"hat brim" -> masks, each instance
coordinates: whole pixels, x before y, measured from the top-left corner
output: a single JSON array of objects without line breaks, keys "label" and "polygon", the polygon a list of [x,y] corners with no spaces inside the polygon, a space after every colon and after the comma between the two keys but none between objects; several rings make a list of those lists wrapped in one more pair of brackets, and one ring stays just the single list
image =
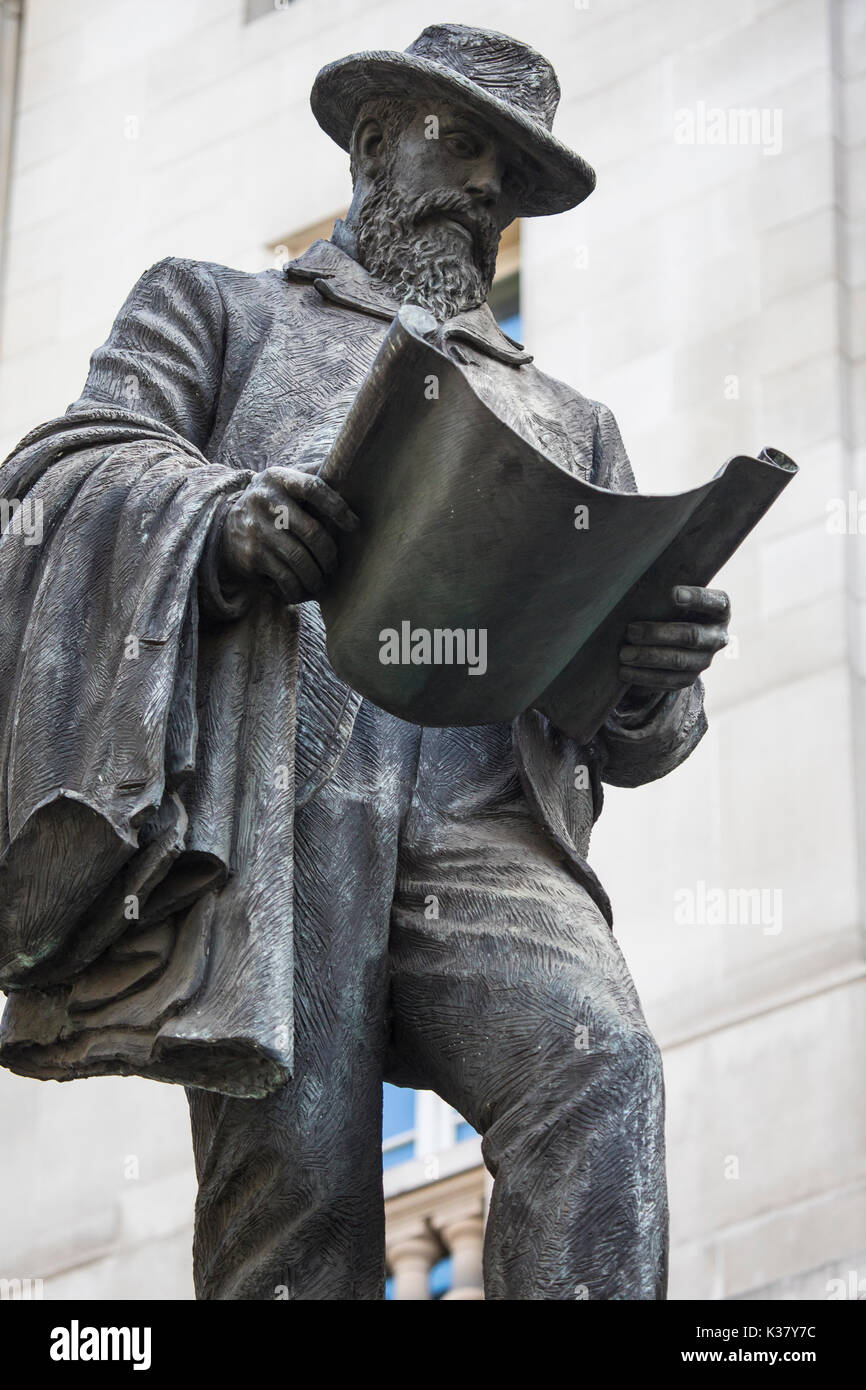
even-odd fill
[{"label": "hat brim", "polygon": [[322,129],[348,152],[356,116],[363,103],[378,97],[399,97],[413,101],[429,99],[456,102],[472,110],[517,151],[527,184],[516,214],[520,216],[548,215],[568,210],[583,201],[595,188],[596,174],[590,165],[532,119],[453,70],[429,60],[403,53],[386,51],[355,54],[327,65],[318,73],[310,97],[313,112]]}]

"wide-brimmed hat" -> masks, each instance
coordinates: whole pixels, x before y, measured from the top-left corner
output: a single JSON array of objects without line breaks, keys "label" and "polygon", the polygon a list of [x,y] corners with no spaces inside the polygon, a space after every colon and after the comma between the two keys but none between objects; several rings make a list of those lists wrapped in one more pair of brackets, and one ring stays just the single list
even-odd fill
[{"label": "wide-brimmed hat", "polygon": [[399,97],[414,101],[445,100],[469,108],[516,150],[527,187],[517,213],[523,216],[551,214],[571,208],[588,196],[596,184],[593,167],[552,135],[552,126],[561,91],[552,65],[532,47],[498,32],[456,24],[429,25],[405,51],[373,51],[354,54],[326,65],[317,76],[311,94],[311,106],[319,125],[343,148],[348,150],[357,113],[365,102],[377,97]]}]

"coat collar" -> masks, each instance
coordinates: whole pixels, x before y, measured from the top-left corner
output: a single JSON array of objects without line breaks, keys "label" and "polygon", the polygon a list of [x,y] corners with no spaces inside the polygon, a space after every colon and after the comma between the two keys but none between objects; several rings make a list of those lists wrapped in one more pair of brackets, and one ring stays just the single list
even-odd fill
[{"label": "coat collar", "polygon": [[[283,267],[287,278],[311,281],[318,292],[328,301],[390,321],[398,311],[399,303],[356,261],[332,242],[319,239],[301,256]],[[456,316],[442,326],[443,339],[459,339],[469,343],[497,360],[516,365],[530,362],[532,358],[520,345],[503,333],[487,303]]]}]

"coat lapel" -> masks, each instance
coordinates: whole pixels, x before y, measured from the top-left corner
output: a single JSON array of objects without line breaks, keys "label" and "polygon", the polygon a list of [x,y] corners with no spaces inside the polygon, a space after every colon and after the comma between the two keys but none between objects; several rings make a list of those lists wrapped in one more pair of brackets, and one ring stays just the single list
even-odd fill
[{"label": "coat lapel", "polygon": [[[398,301],[357,262],[330,241],[318,240],[300,257],[288,263],[284,269],[287,278],[310,281],[323,298],[337,305],[391,321],[400,307]],[[451,339],[465,341],[495,360],[518,366],[532,361],[532,356],[500,329],[488,304],[484,304],[444,322],[441,329],[442,347]]]}]

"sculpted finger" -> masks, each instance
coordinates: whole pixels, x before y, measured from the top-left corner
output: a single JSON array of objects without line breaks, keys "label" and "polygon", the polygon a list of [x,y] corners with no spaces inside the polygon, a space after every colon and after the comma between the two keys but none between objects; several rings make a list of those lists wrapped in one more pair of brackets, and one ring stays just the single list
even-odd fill
[{"label": "sculpted finger", "polygon": [[730,600],[727,592],[698,586],[676,586],[673,591],[674,602],[677,606],[708,617],[724,622],[730,617]]},{"label": "sculpted finger", "polygon": [[626,636],[629,643],[650,645],[705,649],[716,652],[728,644],[728,635],[724,627],[684,622],[635,622],[627,625]]},{"label": "sculpted finger", "polygon": [[301,602],[305,596],[303,584],[291,568],[274,551],[263,547],[258,556],[257,572],[265,581],[266,586],[279,594],[287,604],[296,604]]},{"label": "sculpted finger", "polygon": [[274,468],[269,471],[279,482],[289,495],[345,531],[354,531],[360,523],[356,515],[340,495],[315,474],[309,474],[287,468]]},{"label": "sculpted finger", "polygon": [[291,499],[284,499],[278,504],[262,499],[263,523],[273,529],[282,553],[287,553],[287,549],[283,542],[289,538],[296,538],[309,550],[316,562],[325,573],[331,573],[337,564],[338,550],[333,538],[319,521],[302,507]]},{"label": "sculpted finger", "polygon": [[313,595],[320,590],[324,582],[324,575],[312,556],[303,543],[294,537],[286,537],[284,551],[290,568],[303,585],[307,594]]},{"label": "sculpted finger", "polygon": [[[280,572],[290,571],[295,577],[302,591],[302,598],[312,596],[322,588],[325,576],[313,557],[300,540],[284,532],[275,532],[266,536],[264,544],[260,547],[259,556],[261,569],[276,580]],[[298,602],[302,599],[294,599],[289,601]]]},{"label": "sculpted finger", "polygon": [[693,673],[668,671],[645,668],[636,668],[622,664],[619,669],[619,678],[624,683],[656,690],[676,690],[686,688],[694,683],[695,677]]},{"label": "sculpted finger", "polygon": [[689,650],[674,647],[632,646],[624,646],[620,652],[620,662],[627,666],[636,666],[642,669],[648,668],[673,672],[690,672],[694,675],[705,669],[709,665],[713,655],[712,651],[703,649]]}]

